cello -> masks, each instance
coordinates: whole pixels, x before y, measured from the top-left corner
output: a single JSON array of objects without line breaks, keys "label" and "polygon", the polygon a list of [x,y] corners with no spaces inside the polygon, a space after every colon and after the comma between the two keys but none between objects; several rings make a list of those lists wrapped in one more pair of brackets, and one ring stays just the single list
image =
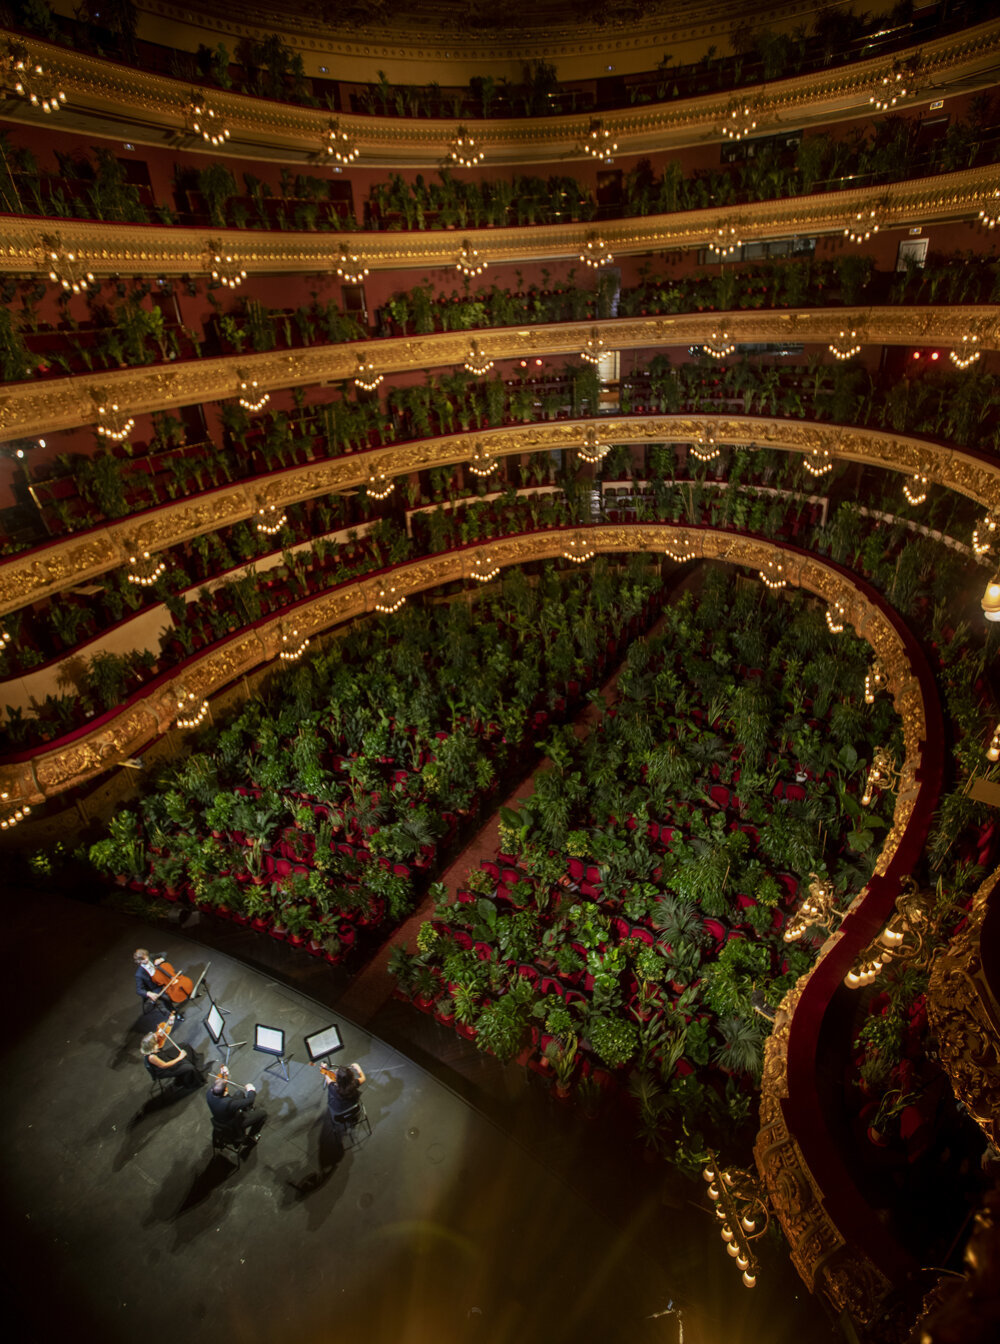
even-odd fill
[{"label": "cello", "polygon": [[169,962],[162,958],[154,959],[153,982],[162,987],[153,1002],[165,996],[175,1005],[181,1005],[189,999],[194,987],[194,982],[181,972],[177,972]]}]

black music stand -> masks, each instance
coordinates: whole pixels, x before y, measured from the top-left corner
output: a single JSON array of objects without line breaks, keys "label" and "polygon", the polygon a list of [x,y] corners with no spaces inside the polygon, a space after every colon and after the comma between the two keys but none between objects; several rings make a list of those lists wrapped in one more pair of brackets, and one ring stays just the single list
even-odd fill
[{"label": "black music stand", "polygon": [[290,1081],[285,1056],[285,1033],[283,1029],[256,1023],[255,1029],[253,1049],[274,1056],[273,1062],[265,1068],[264,1073],[268,1072],[276,1068],[280,1068],[286,1081]]},{"label": "black music stand", "polygon": [[226,1051],[225,1063],[228,1067],[231,1050],[247,1043],[245,1042],[230,1042],[225,1038],[226,1026],[223,1016],[223,1011],[209,994],[209,1010],[203,1021],[206,1030],[213,1043]]},{"label": "black music stand", "polygon": [[320,1063],[333,1054],[343,1049],[344,1045],[337,1024],[331,1025],[305,1037],[304,1041],[311,1063],[315,1064]]}]

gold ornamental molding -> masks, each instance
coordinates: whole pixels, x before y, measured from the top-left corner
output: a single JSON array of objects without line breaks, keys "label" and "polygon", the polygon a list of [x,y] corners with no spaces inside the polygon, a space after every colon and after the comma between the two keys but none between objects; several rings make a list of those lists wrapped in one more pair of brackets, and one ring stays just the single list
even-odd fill
[{"label": "gold ornamental molding", "polygon": [[[175,720],[181,685],[197,702],[210,697],[241,676],[279,657],[282,627],[289,614],[288,608],[268,620],[234,635],[201,656],[185,662],[183,670],[83,736],[15,763],[0,765],[0,787],[14,803],[33,806],[113,769],[170,729]],[[719,531],[655,524],[589,526],[584,530],[588,547],[597,552],[641,551],[655,557],[690,537],[694,556],[760,569],[773,557],[783,559],[789,582],[830,601],[840,601],[860,636],[869,641],[890,678],[888,688],[904,723],[904,782],[886,847],[895,847],[901,833],[897,820],[912,789],[912,774],[919,761],[919,742],[923,724],[922,703],[907,678],[889,621],[846,575],[816,559],[763,540]],[[503,568],[562,555],[574,528],[558,528],[503,538],[411,562],[353,582],[294,606],[295,625],[302,636],[314,636],[376,609],[376,602],[407,597],[460,579],[471,579],[477,557],[488,555],[492,565]]]},{"label": "gold ornamental molding", "polygon": [[[735,95],[753,99],[760,135],[817,122],[870,116],[869,96],[876,80],[897,63],[918,62],[917,93],[908,106],[993,85],[1000,42],[1000,23],[993,21],[894,54],[756,87],[601,113],[603,121],[618,142],[620,156],[661,151],[722,139],[721,130]],[[185,113],[191,97],[190,84],[26,37],[25,46],[68,93],[64,124],[85,133],[100,133],[104,122],[114,124],[113,134],[160,143],[166,131],[192,152],[213,152],[199,137],[184,137]],[[330,112],[212,89],[199,90],[230,131],[229,153],[298,161],[315,156],[330,121]],[[442,164],[458,123],[456,119],[390,118],[345,115],[338,118],[339,126],[360,146],[360,165],[432,167]],[[491,164],[514,164],[583,158],[582,144],[591,128],[590,115],[475,121],[475,134]],[[13,107],[4,114],[27,122],[30,114]]]},{"label": "gold ornamental molding", "polygon": [[[534,226],[467,229],[304,232],[206,228],[59,219],[58,230],[61,240],[99,280],[118,274],[162,276],[211,273],[211,260],[221,246],[237,257],[249,276],[334,273],[342,242],[358,254],[370,271],[455,267],[463,242],[468,241],[488,263],[508,263],[576,258],[596,232],[616,256],[674,249],[707,248],[723,222],[737,226],[743,242],[772,240],[800,235],[841,234],[857,215],[877,208],[880,232],[962,220],[974,222],[1000,183],[1000,165],[990,165],[880,186],[783,198],[716,209],[704,209],[603,221]],[[0,274],[42,274],[43,237],[55,224],[21,216],[5,218],[5,237],[0,252]]]},{"label": "gold ornamental molding", "polygon": [[983,975],[980,936],[991,896],[995,907],[1000,889],[1000,868],[978,888],[964,926],[932,964],[927,1007],[932,1033],[936,1037],[941,1063],[950,1078],[955,1096],[984,1132],[988,1142],[1000,1150],[1000,1008]]},{"label": "gold ornamental molding", "polygon": [[238,484],[220,487],[96,529],[0,560],[0,615],[36,602],[124,564],[137,546],[154,553],[255,516],[261,504],[282,507],[327,494],[357,489],[376,474],[399,478],[421,470],[469,461],[476,447],[498,457],[585,447],[588,431],[599,430],[603,443],[634,445],[663,442],[694,443],[708,429],[720,445],[752,445],[867,464],[907,475],[924,474],[929,480],[973,499],[988,512],[1000,508],[1000,464],[948,446],[885,431],[760,416],[642,415],[539,422],[409,441],[284,469]]},{"label": "gold ornamental molding", "polygon": [[[197,359],[100,373],[101,387],[132,415],[232,398],[241,378],[254,379],[260,392],[354,378],[360,355],[372,359],[381,375],[464,364],[472,335],[492,360],[541,355],[578,354],[597,326],[608,351],[703,343],[722,327],[734,343],[763,341],[827,344],[845,328],[856,329],[866,345],[934,344],[957,349],[971,332],[977,334],[979,350],[1000,349],[1000,306],[924,306],[856,309],[736,310],[490,328],[306,347],[300,350]],[[93,372],[70,377],[8,384],[0,394],[0,441],[41,435],[94,423]]]}]

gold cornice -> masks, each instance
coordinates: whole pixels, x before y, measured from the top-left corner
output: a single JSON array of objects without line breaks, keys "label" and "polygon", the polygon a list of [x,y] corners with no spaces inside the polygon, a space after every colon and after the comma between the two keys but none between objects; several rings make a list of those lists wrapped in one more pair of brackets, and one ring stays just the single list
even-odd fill
[{"label": "gold cornice", "polygon": [[938,1043],[939,1057],[960,1105],[971,1115],[992,1145],[1000,1150],[1000,1025],[989,1011],[990,992],[983,979],[979,938],[989,899],[1000,881],[1000,870],[996,870],[980,885],[962,929],[932,963],[927,1005],[931,1030]]},{"label": "gold cornice", "polygon": [[[198,699],[208,698],[258,665],[276,660],[280,649],[281,627],[286,611],[249,630],[240,631],[201,656],[186,661],[182,671],[85,735],[32,756],[28,761],[0,766],[0,787],[17,803],[35,805],[66,790],[88,782],[132,756],[172,726],[181,684]],[[790,582],[827,599],[844,601],[863,637],[872,640],[878,656],[893,667],[890,624],[847,577],[813,557],[797,555],[770,541],[708,529],[694,529],[662,524],[619,524],[587,528],[587,540],[597,552],[640,550],[656,555],[686,536],[693,537],[696,554],[758,569],[775,554],[785,558]],[[563,527],[503,538],[400,565],[388,572],[398,595],[409,596],[470,576],[475,559],[481,552],[502,567],[561,556],[570,530]],[[374,603],[386,575],[364,577],[295,606],[295,622],[302,635],[311,637],[374,609]],[[904,772],[912,762],[908,739]]]},{"label": "gold cornice", "polygon": [[888,345],[931,343],[946,347],[959,347],[965,334],[977,332],[981,350],[1000,349],[1000,305],[819,309],[736,310],[488,328],[358,342],[316,345],[296,350],[188,360],[70,377],[8,384],[0,393],[0,441],[41,435],[95,423],[92,390],[96,381],[133,415],[235,397],[241,373],[256,380],[261,392],[353,378],[360,351],[385,375],[463,364],[473,335],[493,360],[579,353],[596,325],[610,350],[702,343],[723,326],[734,342],[774,342],[827,343],[846,327],[860,331],[865,344]]},{"label": "gold cornice", "polygon": [[685,415],[604,416],[594,419],[548,421],[415,440],[288,468],[249,481],[208,491],[0,561],[0,615],[38,601],[125,563],[137,545],[153,553],[254,516],[262,502],[282,506],[365,485],[372,470],[397,478],[431,467],[452,465],[469,459],[476,440],[497,457],[580,448],[588,430],[598,426],[606,442],[639,445],[652,442],[694,442],[707,426],[720,444],[750,444],[801,454],[827,451],[836,459],[861,463],[908,475],[920,472],[933,482],[972,498],[987,511],[1000,507],[1000,464],[976,458],[960,449],[890,432],[776,417]]},{"label": "gold cornice", "polygon": [[[946,96],[950,86],[962,93],[993,84],[1000,41],[1000,20],[968,32],[952,34],[886,57],[738,91],[756,101],[760,134],[809,123],[869,116],[871,82],[894,61],[920,55],[920,97],[910,105]],[[25,44],[68,92],[67,123],[86,133],[86,113],[113,118],[117,127],[131,111],[137,125],[129,134],[142,140],[144,129],[158,142],[165,132],[182,135],[190,84],[30,38]],[[316,153],[331,113],[209,88],[202,91],[231,132],[229,154],[261,153],[299,157]],[[721,139],[720,129],[734,93],[725,91],[686,100],[621,109],[600,114],[618,141],[621,155],[656,152]],[[436,166],[442,162],[457,125],[455,119],[386,118],[340,115],[340,124],[362,148],[361,166]],[[589,130],[590,116],[476,121],[476,134],[492,164],[584,158],[579,147]],[[183,146],[195,152],[216,153],[190,137]]]},{"label": "gold cornice", "polygon": [[99,279],[122,273],[163,276],[208,273],[214,243],[223,240],[251,275],[331,273],[344,238],[372,270],[454,267],[463,240],[468,240],[488,262],[507,263],[577,258],[590,235],[597,233],[616,255],[708,246],[722,218],[737,225],[744,242],[808,234],[841,233],[859,210],[878,208],[881,231],[975,218],[1000,181],[1000,166],[992,165],[877,187],[793,197],[729,207],[724,210],[704,209],[607,221],[535,226],[411,231],[308,232],[190,228],[62,219],[56,223],[21,216],[5,217],[5,241],[0,256],[0,274],[41,274],[42,234],[57,228],[61,239]]}]

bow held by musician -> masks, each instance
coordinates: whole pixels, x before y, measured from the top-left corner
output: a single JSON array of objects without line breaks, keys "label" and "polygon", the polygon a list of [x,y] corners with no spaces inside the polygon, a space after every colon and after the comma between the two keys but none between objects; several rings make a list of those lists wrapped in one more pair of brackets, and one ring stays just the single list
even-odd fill
[{"label": "bow held by musician", "polygon": [[184,1019],[182,1009],[186,1004],[193,988],[193,983],[190,978],[175,970],[163,953],[152,955],[145,948],[138,948],[134,954],[136,992],[142,1001],[143,1013],[160,1012],[168,1008],[180,1022]]},{"label": "bow held by musician", "polygon": [[176,1017],[172,1015],[143,1037],[140,1047],[147,1070],[153,1078],[174,1079],[183,1087],[199,1086],[203,1080],[199,1063],[193,1048],[180,1046],[170,1036]]},{"label": "bow held by musician", "polygon": [[[267,1118],[266,1113],[258,1111],[251,1115],[256,1099],[256,1090],[253,1084],[242,1085],[230,1083],[228,1067],[222,1065],[207,1092],[207,1102],[212,1118],[213,1130],[223,1139],[233,1142],[255,1143]],[[231,1094],[231,1087],[238,1087],[243,1095],[237,1096]]]}]

